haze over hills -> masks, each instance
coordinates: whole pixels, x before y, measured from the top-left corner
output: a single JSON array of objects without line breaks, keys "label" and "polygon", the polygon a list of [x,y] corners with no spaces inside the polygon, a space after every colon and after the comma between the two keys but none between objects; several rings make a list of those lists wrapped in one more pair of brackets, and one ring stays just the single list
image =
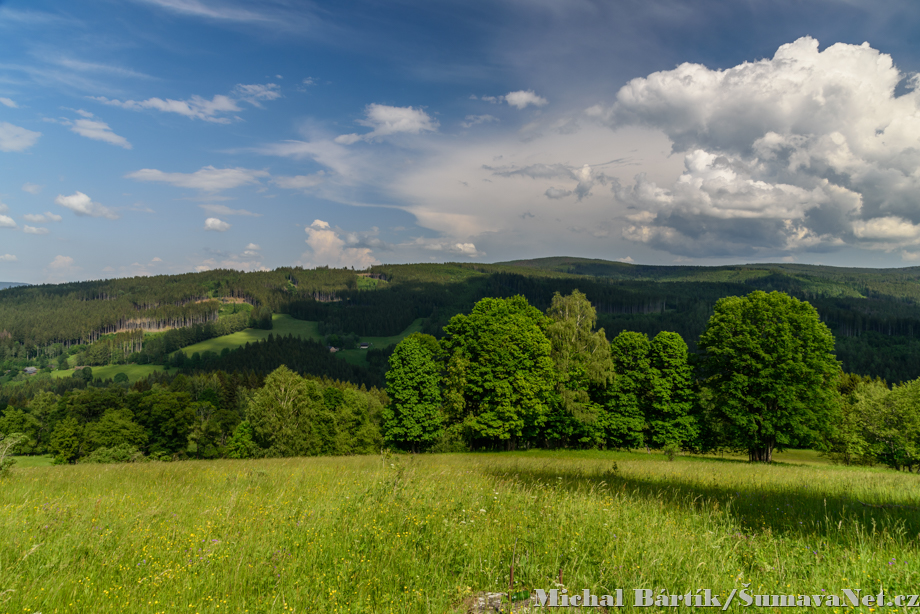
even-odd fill
[{"label": "haze over hills", "polygon": [[16,282],[6,282],[0,281],[0,290],[13,287],[26,286],[30,284]]}]

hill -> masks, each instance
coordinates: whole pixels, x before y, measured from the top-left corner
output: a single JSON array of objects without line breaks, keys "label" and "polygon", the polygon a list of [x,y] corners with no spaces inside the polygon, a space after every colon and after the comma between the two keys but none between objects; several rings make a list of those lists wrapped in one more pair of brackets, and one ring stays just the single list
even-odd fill
[{"label": "hill", "polygon": [[25,283],[15,282],[6,282],[0,281],[0,290],[5,290],[3,289],[30,285]]},{"label": "hill", "polygon": [[[718,298],[761,290],[780,290],[812,303],[836,336],[838,356],[848,371],[899,381],[920,377],[920,266],[897,269],[865,269],[776,263],[710,267],[638,265],[594,259],[557,257],[486,264],[463,263],[380,265],[365,270],[281,268],[267,272],[211,271],[180,275],[104,280],[4,289],[0,309],[0,362],[15,357],[52,358],[64,351],[121,331],[160,331],[181,327],[216,325],[228,303],[252,305],[263,313],[284,314],[295,320],[317,323],[308,336],[318,339],[346,338],[393,338],[410,327],[436,336],[453,315],[469,310],[478,299],[523,294],[533,305],[545,310],[555,292],[583,291],[598,311],[598,321],[611,337],[625,329],[654,334],[663,330],[680,332],[692,350]],[[145,335],[131,342],[149,344],[156,335]],[[198,335],[194,343],[211,337]]]}]

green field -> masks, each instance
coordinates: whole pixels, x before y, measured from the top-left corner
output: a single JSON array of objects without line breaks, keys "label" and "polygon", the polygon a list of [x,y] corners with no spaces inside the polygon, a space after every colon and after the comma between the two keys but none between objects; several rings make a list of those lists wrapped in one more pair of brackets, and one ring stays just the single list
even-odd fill
[{"label": "green field", "polygon": [[184,348],[180,350],[190,357],[196,352],[212,351],[219,354],[225,348],[234,349],[248,343],[253,343],[267,338],[271,333],[275,336],[285,336],[289,334],[306,339],[320,339],[317,322],[297,320],[286,314],[273,314],[272,320],[273,330],[266,330],[249,328],[239,332],[203,341]]},{"label": "green field", "polygon": [[[140,379],[145,378],[152,373],[165,371],[162,365],[143,365],[129,364],[127,365],[117,365],[97,366],[91,367],[93,378],[108,379],[113,378],[118,372],[124,372],[132,383]],[[58,378],[65,377],[73,377],[74,370],[56,370],[51,373],[52,377]],[[167,370],[171,373],[175,373],[175,368]]]},{"label": "green field", "polygon": [[[749,584],[752,594],[842,595],[842,589],[863,589],[864,593],[916,594],[920,585],[920,475],[832,466],[752,465],[738,461],[681,457],[669,463],[660,454],[532,451],[527,453],[316,458],[15,468],[0,485],[0,612],[91,612],[95,613],[214,612],[434,613],[469,612],[471,600],[482,591],[506,591],[513,560],[515,590],[553,589],[558,581],[573,594],[587,588],[596,594],[626,588],[626,611],[673,612],[673,608],[632,608],[632,589],[642,588],[678,594],[709,587],[719,600]],[[770,612],[770,608],[740,608],[735,601],[734,612]]]},{"label": "green field", "polygon": [[[397,344],[404,338],[410,334],[421,331],[424,319],[416,319],[403,331],[397,335],[385,337],[362,337],[360,341],[369,343],[371,348],[378,349],[383,349],[392,344]],[[366,357],[367,350],[355,349],[357,350],[342,350],[336,354],[350,363],[363,366],[367,364]]]},{"label": "green field", "polygon": [[16,467],[40,467],[51,466],[53,463],[53,456],[14,456],[12,457],[16,462]]}]

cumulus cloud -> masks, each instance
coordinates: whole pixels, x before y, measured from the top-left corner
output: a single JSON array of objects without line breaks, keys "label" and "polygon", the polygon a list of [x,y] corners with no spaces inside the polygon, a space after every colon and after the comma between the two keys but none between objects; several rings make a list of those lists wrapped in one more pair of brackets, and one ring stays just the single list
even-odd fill
[{"label": "cumulus cloud", "polygon": [[262,214],[249,211],[245,209],[233,209],[224,205],[212,204],[203,204],[198,206],[210,213],[217,215],[232,216],[262,217]]},{"label": "cumulus cloud", "polygon": [[47,266],[44,270],[47,274],[47,281],[54,283],[58,283],[73,278],[82,268],[76,265],[74,259],[69,256],[57,255]]},{"label": "cumulus cloud", "polygon": [[21,189],[26,192],[34,195],[40,193],[42,186],[35,184],[26,182],[28,183],[24,183]]},{"label": "cumulus cloud", "polygon": [[9,254],[0,254],[0,262],[14,262],[18,261],[18,259],[15,255]]},{"label": "cumulus cloud", "polygon": [[140,181],[161,182],[180,187],[195,189],[205,192],[216,192],[251,184],[260,184],[259,178],[268,176],[269,172],[258,170],[239,168],[229,168],[219,169],[212,166],[207,166],[193,173],[169,173],[154,169],[143,169],[130,173],[124,176]]},{"label": "cumulus cloud", "polygon": [[376,104],[369,104],[365,110],[366,118],[357,122],[365,127],[373,128],[371,132],[362,135],[354,134],[341,135],[335,139],[336,143],[348,145],[360,140],[371,141],[387,136],[400,133],[417,134],[428,131],[436,131],[439,124],[420,108],[406,107],[398,107]]},{"label": "cumulus cloud", "polygon": [[2,104],[10,108],[18,108],[18,106],[14,101],[9,98],[5,97],[0,97],[0,104]]},{"label": "cumulus cloud", "polygon": [[22,216],[26,221],[38,224],[52,222],[59,222],[63,220],[62,216],[49,212],[42,214],[26,214]]},{"label": "cumulus cloud", "polygon": [[544,106],[548,103],[547,99],[535,94],[533,90],[509,92],[503,97],[506,103],[518,109],[523,109],[530,105],[540,107]]},{"label": "cumulus cloud", "polygon": [[8,152],[23,151],[33,146],[41,135],[40,132],[33,131],[5,122],[0,122],[0,151]]},{"label": "cumulus cloud", "polygon": [[41,227],[36,227],[28,225],[24,225],[23,230],[26,234],[43,235],[47,234],[50,232],[47,228]]},{"label": "cumulus cloud", "polygon": [[231,226],[230,224],[221,220],[217,218],[212,217],[205,220],[204,230],[209,231],[224,232],[228,230]]},{"label": "cumulus cloud", "polygon": [[[671,140],[673,152],[684,153],[684,171],[674,183],[663,184],[639,175],[631,186],[613,185],[617,200],[653,215],[624,226],[623,237],[683,256],[782,255],[793,251],[835,249],[844,245],[887,250],[914,244],[920,217],[916,194],[920,193],[920,96],[918,76],[906,77],[896,68],[891,57],[864,45],[833,44],[821,52],[815,39],[806,37],[780,47],[774,57],[721,70],[690,63],[628,82],[618,93],[614,105],[588,109],[587,115],[614,127],[635,123],[661,131]],[[896,95],[896,87],[907,79],[907,92]]]},{"label": "cumulus cloud", "polygon": [[303,253],[304,267],[326,266],[335,267],[353,267],[361,269],[380,263],[372,254],[372,250],[367,247],[349,247],[336,230],[332,229],[327,222],[317,219],[305,229],[307,236],[306,242],[311,251]]},{"label": "cumulus cloud", "polygon": [[72,131],[84,137],[105,142],[128,149],[132,149],[131,143],[125,138],[113,132],[107,123],[99,120],[89,119],[78,119],[73,122],[66,122]]},{"label": "cumulus cloud", "polygon": [[71,210],[79,216],[98,217],[102,217],[113,220],[118,218],[119,216],[111,210],[97,202],[93,202],[90,197],[81,192],[77,191],[70,196],[58,195],[55,201],[55,203]]},{"label": "cumulus cloud", "polygon": [[16,228],[18,227],[15,221],[10,217],[6,215],[0,214],[0,228]]}]

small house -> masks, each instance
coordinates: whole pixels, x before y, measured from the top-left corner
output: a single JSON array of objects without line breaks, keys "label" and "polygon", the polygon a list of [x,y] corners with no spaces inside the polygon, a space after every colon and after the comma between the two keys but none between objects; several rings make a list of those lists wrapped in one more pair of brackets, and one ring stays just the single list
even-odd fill
[{"label": "small house", "polygon": [[365,342],[366,343],[360,343],[359,348],[363,350],[364,350],[368,349],[370,344]]},{"label": "small house", "polygon": [[36,367],[27,367],[23,369],[23,373],[26,375],[33,375],[37,374],[38,370]]}]

